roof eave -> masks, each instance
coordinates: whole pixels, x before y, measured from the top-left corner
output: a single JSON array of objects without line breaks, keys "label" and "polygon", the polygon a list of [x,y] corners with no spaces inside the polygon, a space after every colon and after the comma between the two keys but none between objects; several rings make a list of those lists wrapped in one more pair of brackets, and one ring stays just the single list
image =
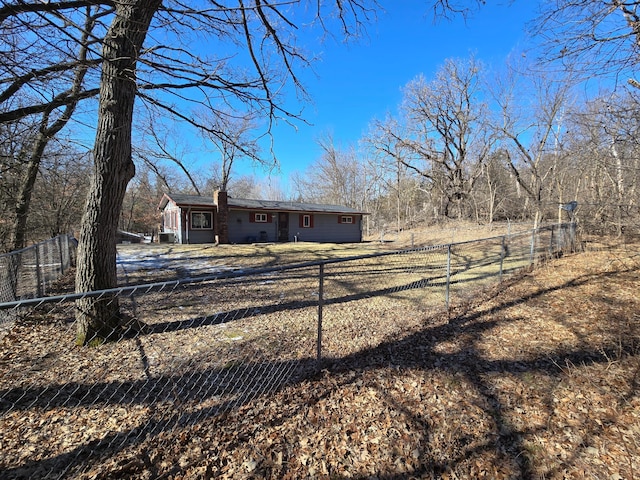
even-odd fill
[{"label": "roof eave", "polygon": [[261,210],[259,211],[278,212],[296,213],[307,214],[329,214],[352,215],[368,215],[370,214],[367,212],[350,211],[338,210],[305,209],[280,208],[257,206],[253,207],[249,206],[228,205],[230,210],[254,211]]}]

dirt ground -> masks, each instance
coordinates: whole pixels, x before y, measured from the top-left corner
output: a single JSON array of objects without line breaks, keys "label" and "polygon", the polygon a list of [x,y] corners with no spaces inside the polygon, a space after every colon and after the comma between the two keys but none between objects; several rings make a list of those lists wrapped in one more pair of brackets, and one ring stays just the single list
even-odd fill
[{"label": "dirt ground", "polygon": [[[91,444],[90,453],[68,476],[76,478],[334,478],[396,479],[401,478],[555,478],[639,479],[640,473],[640,245],[601,247],[560,258],[477,294],[472,301],[442,313],[404,312],[415,319],[401,335],[397,331],[370,347],[324,363],[321,370],[220,414],[199,416],[196,422],[179,422],[118,441],[118,434]],[[13,463],[20,455],[8,449],[35,448],[27,441],[13,441],[12,436],[37,437],[38,419],[13,431],[6,417],[0,425],[1,475],[7,478],[27,478],[40,471],[43,462]],[[55,405],[45,405],[38,414],[41,420],[56,415]],[[116,406],[103,409],[104,417],[118,414]],[[127,432],[125,420],[111,429]],[[48,455],[61,461],[66,457],[49,450]],[[371,325],[383,318],[369,317]]]}]

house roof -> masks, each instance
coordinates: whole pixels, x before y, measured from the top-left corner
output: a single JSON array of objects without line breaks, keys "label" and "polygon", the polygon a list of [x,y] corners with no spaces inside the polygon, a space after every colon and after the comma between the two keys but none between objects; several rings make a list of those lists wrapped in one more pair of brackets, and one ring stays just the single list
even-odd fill
[{"label": "house roof", "polygon": [[228,204],[230,208],[252,210],[267,210],[278,211],[301,212],[335,213],[356,214],[365,213],[355,209],[348,207],[336,205],[308,203],[304,202],[275,201],[269,200],[256,200],[248,199],[228,198]]},{"label": "house roof", "polygon": [[164,209],[170,201],[181,207],[192,206],[213,208],[215,206],[214,201],[212,196],[208,197],[196,195],[178,194],[167,194],[165,193],[162,198],[159,205],[160,210]]},{"label": "house roof", "polygon": [[[351,214],[364,214],[364,212],[348,207],[336,205],[282,201],[247,199],[228,197],[227,202],[230,209],[257,210],[282,211],[295,212]],[[209,197],[194,195],[172,194],[164,194],[159,206],[162,210],[170,200],[181,207],[208,207],[210,208],[215,206],[213,196]]]}]

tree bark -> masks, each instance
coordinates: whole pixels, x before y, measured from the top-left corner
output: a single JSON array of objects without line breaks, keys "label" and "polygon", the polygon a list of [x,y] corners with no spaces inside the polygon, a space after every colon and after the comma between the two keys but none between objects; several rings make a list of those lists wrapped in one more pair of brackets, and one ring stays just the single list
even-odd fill
[{"label": "tree bark", "polygon": [[[116,262],[116,236],[119,217],[128,183],[135,176],[135,167],[132,158],[131,134],[134,105],[137,92],[136,83],[136,69],[138,58],[152,19],[161,4],[161,0],[126,0],[116,3],[115,16],[104,40],[97,128],[93,152],[94,158],[94,172],[81,225],[78,252],[78,266],[76,274],[76,292],[84,292],[108,289],[117,287]],[[87,297],[77,301],[77,344],[94,346],[117,338],[124,333],[117,295],[106,295],[99,298]]]},{"label": "tree bark", "polygon": [[39,134],[29,158],[28,164],[20,185],[20,190],[15,204],[13,226],[11,232],[11,250],[19,250],[25,247],[27,222],[31,201],[32,194],[39,170],[40,163],[48,140],[41,134]]}]

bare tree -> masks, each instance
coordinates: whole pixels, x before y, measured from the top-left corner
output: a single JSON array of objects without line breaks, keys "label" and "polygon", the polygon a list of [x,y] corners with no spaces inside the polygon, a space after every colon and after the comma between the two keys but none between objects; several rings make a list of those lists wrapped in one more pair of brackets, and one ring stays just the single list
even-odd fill
[{"label": "bare tree", "polygon": [[[29,27],[31,20],[52,26],[50,35],[36,35],[34,45],[46,46],[64,38],[62,50],[78,44],[79,36],[69,35],[63,26],[78,24],[78,8],[84,6],[102,10],[102,22],[94,34],[99,50],[92,50],[91,63],[100,67],[97,125],[93,154],[95,165],[81,227],[76,280],[76,291],[90,291],[111,288],[117,285],[115,265],[115,236],[126,188],[135,173],[131,142],[134,107],[137,98],[188,124],[202,127],[181,103],[191,101],[193,105],[227,105],[234,109],[242,105],[249,105],[267,120],[267,131],[276,118],[292,119],[298,116],[282,107],[281,92],[288,83],[301,88],[296,72],[297,66],[309,64],[295,43],[296,21],[303,19],[293,14],[305,12],[307,5],[300,2],[238,1],[235,6],[213,2],[187,6],[178,1],[136,0],[125,2],[66,1],[29,3],[4,0],[0,9],[0,21],[11,27],[18,26],[28,35],[35,33]],[[78,344],[98,344],[122,334],[123,319],[116,298],[104,297],[98,300],[87,298],[78,302]],[[337,1],[333,4],[318,3],[309,15],[321,23],[323,28],[333,29],[332,11],[337,13],[335,26],[348,35],[358,32],[364,20],[374,13],[366,4],[354,1]],[[14,84],[17,89],[33,88],[37,91],[59,71],[70,72],[69,66],[53,62],[46,63],[46,56],[41,54],[42,66],[34,69],[33,61],[25,61],[27,68]],[[47,111],[53,106],[66,105],[73,95],[67,93],[25,106],[17,106],[0,110],[0,122]],[[202,55],[192,46],[202,42],[205,31],[210,51],[217,51],[219,55]],[[233,57],[225,56],[231,46],[245,68],[236,68]],[[98,81],[93,89],[86,89],[77,96],[95,95]]]},{"label": "bare tree", "polygon": [[571,133],[568,147],[570,167],[577,172],[574,177],[573,188],[580,188],[580,205],[581,223],[594,232],[624,234],[628,232],[637,233],[640,229],[640,128],[637,120],[640,113],[640,105],[636,96],[631,92],[622,91],[617,94],[602,95],[590,101],[570,116],[568,126]]},{"label": "bare tree", "polygon": [[[638,120],[640,113],[640,106],[637,96],[623,95],[614,96],[607,101],[604,109],[600,112],[603,118],[602,123],[611,161],[607,163],[607,177],[610,181],[616,203],[614,207],[615,215],[616,231],[619,237],[624,233],[625,225],[634,217],[637,226],[638,222],[638,184],[640,177],[640,143],[639,139],[640,127]],[[635,216],[631,211],[634,204],[636,208]]]},{"label": "bare tree", "polygon": [[[64,2],[53,5],[43,2],[39,4],[2,1],[0,5],[0,37],[3,43],[3,55],[0,61],[0,123],[7,123],[35,115],[44,115],[51,121],[64,117],[63,111],[82,100],[99,95],[97,74],[102,59],[95,53],[100,44],[99,37],[105,33],[101,19],[113,11],[113,7],[105,2],[104,6],[97,2],[74,2],[68,5]],[[58,10],[74,12],[70,15],[57,14]],[[92,88],[85,88],[85,84],[90,84]]]},{"label": "bare tree", "polygon": [[[21,234],[25,244],[42,240],[63,233],[72,233],[79,221],[86,194],[86,180],[89,175],[88,165],[91,159],[88,152],[78,148],[67,138],[54,138],[48,142],[38,163],[37,173],[38,181],[33,183],[30,201],[30,214],[25,216]],[[8,221],[0,223],[0,232],[2,236],[2,250],[16,249],[13,242],[16,206],[24,194],[24,180],[29,169],[33,168],[33,159],[31,155],[35,139],[39,136],[38,125],[25,119],[18,122],[0,125],[0,185],[0,215]]]},{"label": "bare tree", "polygon": [[627,77],[627,82],[636,88],[640,88],[640,81],[632,74],[640,62],[640,0],[561,0],[556,2],[546,2],[536,22],[534,33],[540,36],[544,41],[543,55],[548,61],[559,62],[573,70],[578,69],[585,73],[587,77],[609,74]]},{"label": "bare tree", "polygon": [[[21,37],[25,32],[17,25],[11,25],[4,31],[3,38],[12,41],[11,56],[6,57],[4,62],[0,61],[0,77],[6,87],[0,94],[0,103],[9,103],[17,97],[21,103],[25,94],[33,98],[33,93],[25,91],[31,80],[40,76],[40,81],[49,88],[53,86],[62,89],[40,110],[37,131],[29,146],[28,159],[20,184],[20,191],[16,199],[11,232],[11,247],[16,250],[25,247],[26,229],[32,195],[41,162],[48,144],[68,123],[84,93],[85,78],[93,63],[89,61],[90,51],[94,43],[93,32],[102,13],[87,6],[77,15],[82,24],[71,26],[78,31],[77,52],[61,52],[55,55],[59,68],[55,73],[63,73],[60,79],[47,77],[51,72],[45,67],[38,72],[33,66],[34,59],[30,57],[31,71],[25,71],[26,65],[19,65],[15,62],[21,58],[28,40]],[[58,25],[45,22],[41,25],[31,26],[40,35],[56,29]],[[47,62],[46,52],[39,51],[34,56],[36,62]],[[67,98],[66,102],[58,104],[57,99]],[[68,81],[68,88],[64,90],[64,84]],[[34,49],[27,49],[34,55]],[[40,99],[35,99],[36,105]]]},{"label": "bare tree", "polygon": [[353,148],[343,149],[336,146],[332,135],[327,133],[317,140],[322,152],[320,157],[316,160],[306,169],[304,177],[300,176],[294,180],[297,184],[298,196],[300,200],[312,201],[330,204],[344,205],[356,208],[362,208],[362,190],[363,184],[361,174],[361,164]]},{"label": "bare tree", "polygon": [[507,163],[518,185],[526,194],[525,203],[532,206],[535,229],[543,218],[552,178],[557,163],[559,142],[565,113],[569,105],[569,98],[572,82],[562,79],[552,79],[548,77],[518,75],[511,68],[503,79],[495,79],[493,92],[495,101],[499,108],[494,127],[501,140],[502,151],[506,154]]},{"label": "bare tree", "polygon": [[124,200],[120,223],[120,229],[130,232],[150,234],[152,239],[157,232],[160,222],[160,215],[157,209],[158,205],[158,200],[162,195],[163,181],[154,176],[153,171],[146,165],[137,172],[136,176],[129,185]]},{"label": "bare tree", "polygon": [[362,182],[362,192],[363,200],[361,209],[369,214],[364,217],[365,236],[372,234],[372,229],[379,230],[388,223],[386,216],[387,210],[384,205],[387,194],[388,178],[389,172],[386,163],[379,161],[369,142],[371,137],[367,133],[360,141],[360,145],[363,152],[363,156],[361,168]]},{"label": "bare tree", "polygon": [[200,185],[192,173],[192,170],[185,160],[187,147],[181,140],[180,136],[174,128],[170,128],[163,124],[156,122],[154,115],[149,114],[142,130],[143,136],[147,141],[134,146],[134,152],[136,156],[144,166],[152,171],[161,178],[168,191],[172,190],[172,183],[166,168],[166,164],[176,168],[187,179],[189,186],[197,195],[201,195]]},{"label": "bare tree", "polygon": [[239,116],[230,112],[208,111],[202,115],[201,123],[209,127],[201,132],[207,143],[213,144],[219,156],[219,184],[217,188],[223,191],[227,191],[231,180],[232,170],[239,160],[246,158],[257,164],[265,166],[274,166],[275,160],[268,162],[262,159],[260,155],[260,148],[254,133],[257,127],[255,118],[249,114]]},{"label": "bare tree", "polygon": [[[244,175],[236,178],[231,183],[229,190],[229,195],[239,198],[254,198],[259,199],[261,198],[258,192],[262,189],[261,188],[259,183],[255,176],[249,175]],[[209,190],[212,191],[219,182],[215,182]]]},{"label": "bare tree", "polygon": [[56,138],[49,146],[40,166],[39,181],[35,184],[31,211],[27,224],[27,231],[35,232],[38,239],[56,236],[62,234],[74,234],[82,216],[88,185],[86,179],[90,176],[92,159],[90,153],[79,149],[66,139]]},{"label": "bare tree", "polygon": [[372,159],[381,169],[377,180],[383,183],[384,189],[394,200],[395,220],[397,233],[404,227],[403,215],[404,211],[403,205],[406,205],[410,192],[406,187],[405,179],[410,171],[422,175],[423,170],[419,167],[411,156],[413,152],[409,146],[401,126],[397,119],[388,116],[383,120],[373,120],[368,133],[362,141],[370,153]]},{"label": "bare tree", "polygon": [[403,142],[413,151],[412,158],[417,158],[429,165],[425,170],[409,165],[431,181],[434,187],[442,193],[442,214],[447,217],[462,217],[468,214],[466,210],[474,184],[482,173],[482,165],[490,153],[493,143],[488,126],[486,105],[481,96],[481,65],[472,57],[467,60],[447,60],[430,83],[421,75],[405,87],[403,108],[406,113],[409,135]]},{"label": "bare tree", "polygon": [[[116,234],[124,197],[128,183],[136,175],[132,155],[131,130],[133,118],[133,111],[137,92],[136,77],[137,65],[150,24],[161,4],[161,0],[139,0],[126,3],[116,3],[114,16],[102,43],[102,71],[97,128],[93,152],[95,168],[90,185],[85,212],[81,224],[76,277],[76,291],[83,292],[113,287],[117,285],[116,265]],[[117,298],[111,297],[96,299],[88,297],[77,301],[78,345],[98,345],[107,340],[117,338],[122,334],[121,326],[123,322]]]},{"label": "bare tree", "polygon": [[521,205],[515,205],[516,200],[515,186],[508,165],[507,155],[505,151],[498,150],[491,153],[489,157],[483,165],[481,179],[477,182],[473,192],[474,201],[476,206],[476,222],[486,221],[492,227],[494,220],[502,220],[515,219],[522,215]]},{"label": "bare tree", "polygon": [[486,0],[436,0],[433,4],[434,21],[443,18],[447,19],[453,16],[461,16],[466,19],[475,12],[478,8],[486,3]]},{"label": "bare tree", "polygon": [[37,134],[37,124],[27,119],[8,123],[0,124],[0,214],[5,221],[0,222],[0,241],[2,245],[2,251],[9,251],[13,249],[13,217],[15,213],[15,206],[20,195],[20,187],[27,167],[30,149]]}]

